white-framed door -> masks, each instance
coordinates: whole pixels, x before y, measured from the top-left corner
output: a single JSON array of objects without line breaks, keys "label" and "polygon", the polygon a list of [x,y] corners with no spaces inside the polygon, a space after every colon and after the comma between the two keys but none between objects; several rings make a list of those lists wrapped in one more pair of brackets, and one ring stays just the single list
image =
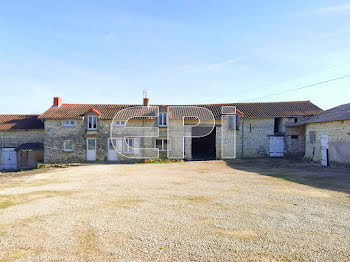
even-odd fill
[{"label": "white-framed door", "polygon": [[270,137],[270,156],[273,157],[283,157],[284,155],[284,137]]},{"label": "white-framed door", "polygon": [[108,161],[117,161],[118,159],[117,150],[116,152],[117,144],[117,139],[110,139],[112,138],[108,139]]},{"label": "white-framed door", "polygon": [[94,138],[87,138],[87,148],[86,153],[87,151],[86,160],[89,161],[96,161],[96,139]]},{"label": "white-framed door", "polygon": [[17,169],[17,154],[15,150],[15,148],[2,148],[2,169]]}]

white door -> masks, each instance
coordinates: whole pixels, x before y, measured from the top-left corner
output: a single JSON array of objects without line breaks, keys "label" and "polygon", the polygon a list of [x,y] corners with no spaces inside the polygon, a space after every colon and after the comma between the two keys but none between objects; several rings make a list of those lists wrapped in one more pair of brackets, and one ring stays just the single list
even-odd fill
[{"label": "white door", "polygon": [[283,157],[284,153],[284,138],[282,137],[270,137],[270,156],[273,157]]},{"label": "white door", "polygon": [[17,155],[15,149],[16,148],[2,148],[2,169],[17,169]]},{"label": "white door", "polygon": [[94,138],[88,138],[87,141],[87,161],[96,161],[96,139]]},{"label": "white door", "polygon": [[117,150],[117,140],[115,139],[108,139],[108,161],[115,161],[119,160],[117,158],[117,153],[116,148]]},{"label": "white door", "polygon": [[328,135],[321,135],[321,161],[323,166],[327,166],[328,160],[327,162],[328,158],[327,156],[328,142]]}]

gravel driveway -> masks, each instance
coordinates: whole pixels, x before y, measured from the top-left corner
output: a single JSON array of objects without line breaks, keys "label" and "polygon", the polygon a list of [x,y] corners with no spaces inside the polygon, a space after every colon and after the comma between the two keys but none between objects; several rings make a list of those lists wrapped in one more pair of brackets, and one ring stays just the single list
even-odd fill
[{"label": "gravel driveway", "polygon": [[258,160],[227,163],[222,161],[173,163],[169,164],[91,165],[50,170],[29,175],[3,176],[0,180],[0,260],[9,261],[183,261],[350,261],[350,171],[295,164],[286,162],[272,164]]}]

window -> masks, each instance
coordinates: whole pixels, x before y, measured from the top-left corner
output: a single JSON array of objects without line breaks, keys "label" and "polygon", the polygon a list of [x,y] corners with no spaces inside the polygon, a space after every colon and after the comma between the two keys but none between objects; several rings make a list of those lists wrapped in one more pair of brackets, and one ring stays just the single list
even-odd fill
[{"label": "window", "polygon": [[167,126],[167,113],[159,113],[158,122],[158,126]]},{"label": "window", "polygon": [[160,152],[161,151],[167,151],[167,147],[168,149],[167,145],[168,141],[167,139],[156,139],[156,148],[158,148]]},{"label": "window", "polygon": [[68,140],[64,141],[64,151],[71,152],[69,151],[73,151],[73,141],[71,140]]},{"label": "window", "polygon": [[291,135],[291,139],[298,139],[300,137],[297,135]]},{"label": "window", "polygon": [[316,132],[314,131],[310,131],[309,136],[310,134],[310,143],[315,143],[316,141]]},{"label": "window", "polygon": [[97,116],[88,116],[87,123],[87,129],[90,130],[96,130],[97,128]]},{"label": "window", "polygon": [[131,138],[126,138],[125,141],[124,145],[124,149],[123,152],[126,153],[133,153],[133,139]]},{"label": "window", "polygon": [[121,121],[117,120],[119,121],[115,121],[115,125],[118,126],[125,126],[125,121],[119,120]]},{"label": "window", "polygon": [[297,123],[298,122],[298,118],[294,118],[294,123]]},{"label": "window", "polygon": [[68,126],[67,127],[71,126],[75,126],[75,121],[73,120],[65,120],[64,122],[64,126]]}]

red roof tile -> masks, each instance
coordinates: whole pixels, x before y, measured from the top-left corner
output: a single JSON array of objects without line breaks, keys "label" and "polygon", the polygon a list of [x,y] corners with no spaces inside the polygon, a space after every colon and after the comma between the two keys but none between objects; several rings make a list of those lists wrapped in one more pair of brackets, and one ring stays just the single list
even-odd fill
[{"label": "red roof tile", "polygon": [[[316,115],[324,111],[309,101],[296,101],[294,102],[283,102],[237,103],[216,104],[194,105],[181,105],[184,106],[192,106],[205,107],[211,111],[216,119],[221,119],[222,106],[236,106],[238,111],[243,113],[247,117],[255,118],[260,117],[284,117],[307,116]],[[77,119],[81,118],[85,112],[92,108],[101,113],[100,119],[111,119],[121,110],[128,107],[136,107],[141,105],[118,105],[96,104],[63,104],[59,107],[51,107],[38,117],[44,119]],[[157,105],[166,107],[171,105]],[[176,107],[180,105],[172,105]]]},{"label": "red roof tile", "polygon": [[82,115],[85,115],[91,113],[93,113],[100,116],[101,114],[99,111],[93,108],[91,108]]},{"label": "red roof tile", "polygon": [[38,129],[44,129],[44,125],[42,121],[37,117],[40,115],[0,115],[0,130],[17,130]]}]

